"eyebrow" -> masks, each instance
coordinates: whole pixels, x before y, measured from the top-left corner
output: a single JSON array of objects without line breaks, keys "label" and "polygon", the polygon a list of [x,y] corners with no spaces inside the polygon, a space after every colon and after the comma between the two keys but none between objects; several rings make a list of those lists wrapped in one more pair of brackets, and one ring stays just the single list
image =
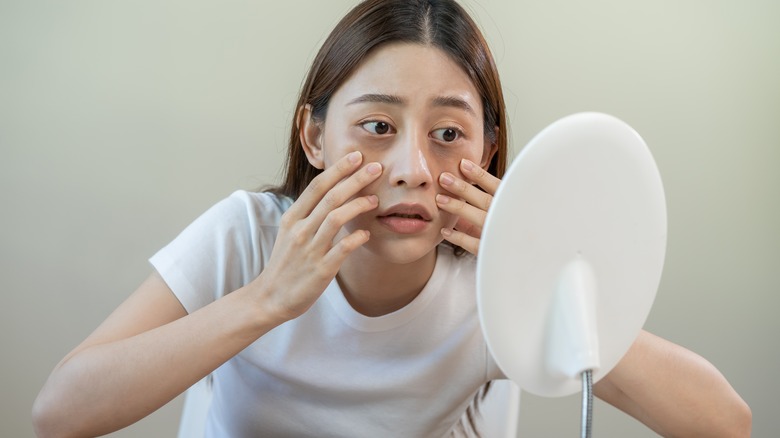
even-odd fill
[{"label": "eyebrow", "polygon": [[450,107],[454,108],[461,109],[475,116],[476,114],[472,107],[468,102],[461,98],[452,96],[440,96],[433,99],[433,105],[437,107]]},{"label": "eyebrow", "polygon": [[397,96],[385,94],[364,94],[348,102],[347,106],[348,105],[356,104],[361,103],[384,103],[388,104],[401,105],[405,104],[405,100]]},{"label": "eyebrow", "polygon": [[[404,105],[407,101],[399,96],[377,93],[367,93],[369,94],[364,94],[348,102],[347,105],[362,103],[380,103],[396,105]],[[463,110],[473,115],[476,115],[475,111],[469,103],[460,97],[450,96],[438,96],[433,99],[432,104],[435,107],[449,107]]]}]

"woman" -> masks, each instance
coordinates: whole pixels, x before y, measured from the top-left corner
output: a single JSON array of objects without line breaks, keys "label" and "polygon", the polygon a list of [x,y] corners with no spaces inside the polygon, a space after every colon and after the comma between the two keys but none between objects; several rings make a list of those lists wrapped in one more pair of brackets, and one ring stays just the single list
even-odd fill
[{"label": "woman", "polygon": [[[461,430],[460,418],[481,386],[504,377],[487,351],[477,320],[474,293],[475,259],[483,220],[506,164],[507,131],[500,81],[485,41],[469,16],[453,1],[367,0],[348,13],[323,44],[304,83],[292,128],[286,175],[282,186],[259,193],[237,192],[213,207],[150,260],[156,270],[105,322],[55,368],[33,407],[35,426],[39,436],[94,436],[123,428],[156,410],[208,374],[213,374],[214,398],[207,423],[207,436],[445,436]],[[595,386],[596,394],[664,435],[747,436],[750,432],[750,411],[720,373],[697,355],[643,332],[621,362]]]}]

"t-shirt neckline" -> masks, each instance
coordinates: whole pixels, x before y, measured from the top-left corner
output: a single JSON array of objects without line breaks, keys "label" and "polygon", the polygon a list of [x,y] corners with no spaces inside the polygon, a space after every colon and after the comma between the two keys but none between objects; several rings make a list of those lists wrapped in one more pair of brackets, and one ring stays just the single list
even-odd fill
[{"label": "t-shirt neckline", "polygon": [[323,294],[341,320],[354,329],[365,332],[377,332],[390,330],[406,324],[419,315],[438,293],[449,272],[451,261],[450,255],[439,246],[437,250],[437,256],[433,271],[428,281],[419,294],[408,304],[402,308],[385,315],[374,317],[364,315],[355,310],[348,302],[335,278],[331,282]]}]

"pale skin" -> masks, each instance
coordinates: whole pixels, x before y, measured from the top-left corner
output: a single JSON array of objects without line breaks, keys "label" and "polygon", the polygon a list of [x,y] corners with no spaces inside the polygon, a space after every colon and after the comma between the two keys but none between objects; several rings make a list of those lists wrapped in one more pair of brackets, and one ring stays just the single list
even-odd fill
[{"label": "pale skin", "polygon": [[[401,308],[415,298],[432,274],[437,246],[444,238],[476,254],[487,210],[500,181],[485,171],[496,148],[484,136],[481,99],[466,75],[442,51],[426,46],[399,44],[384,47],[369,57],[332,97],[326,120],[313,120],[308,106],[300,109],[298,118],[303,146],[311,165],[323,169],[283,217],[276,245],[266,268],[254,281],[189,315],[158,273],[154,273],[88,337],[59,363],[43,388],[34,406],[34,425],[39,436],[96,436],[125,427],[158,409],[273,328],[306,312],[336,276],[351,306],[369,316],[385,314]],[[594,387],[597,395],[665,436],[750,436],[750,410],[715,367],[691,352],[643,331],[623,360]]]}]

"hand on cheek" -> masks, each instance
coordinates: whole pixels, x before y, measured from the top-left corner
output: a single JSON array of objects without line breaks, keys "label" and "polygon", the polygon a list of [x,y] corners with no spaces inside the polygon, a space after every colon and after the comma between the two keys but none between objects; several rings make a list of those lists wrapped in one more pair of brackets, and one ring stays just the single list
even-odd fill
[{"label": "hand on cheek", "polygon": [[316,300],[335,276],[346,257],[369,240],[371,234],[366,230],[353,230],[339,235],[345,224],[361,214],[377,209],[379,199],[373,195],[359,195],[362,189],[378,179],[383,170],[381,164],[374,162],[364,165],[362,155],[357,151],[345,156],[316,176],[282,217],[278,234],[269,261],[260,276],[253,282],[276,304],[279,314],[290,320],[304,313]]},{"label": "hand on cheek", "polygon": [[452,195],[439,194],[436,198],[437,205],[440,209],[457,216],[458,220],[453,228],[443,228],[441,232],[444,238],[452,243],[457,245],[476,255],[478,251],[480,236],[487,212],[500,180],[467,159],[462,159],[459,168],[469,183],[449,172],[443,172],[438,179],[440,186]]}]

